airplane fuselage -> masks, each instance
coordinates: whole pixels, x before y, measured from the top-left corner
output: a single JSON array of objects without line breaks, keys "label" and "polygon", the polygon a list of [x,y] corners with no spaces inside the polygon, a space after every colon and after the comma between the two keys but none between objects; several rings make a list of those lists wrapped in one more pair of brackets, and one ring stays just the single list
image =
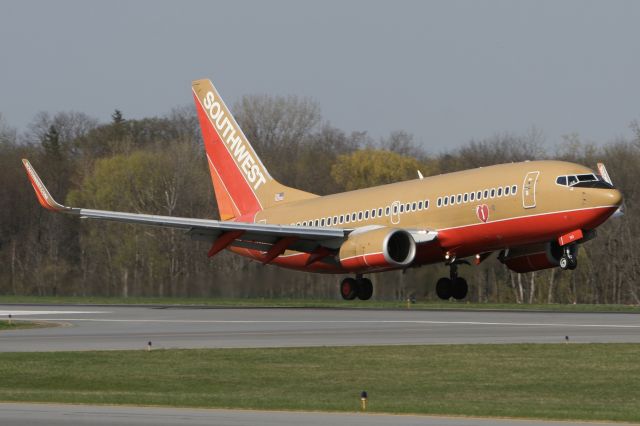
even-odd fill
[{"label": "airplane fuselage", "polygon": [[[566,233],[576,230],[593,230],[618,209],[622,196],[616,189],[579,187],[557,184],[558,177],[596,174],[592,170],[582,165],[559,161],[528,161],[479,168],[304,200],[260,211],[253,217],[242,218],[259,223],[320,227],[358,228],[370,226],[438,231],[439,246],[424,246],[418,248],[413,266],[442,262],[451,257],[461,258],[509,248],[553,240]],[[345,269],[339,265],[317,262],[307,265],[310,254],[288,251],[272,262],[284,267],[321,272],[344,273]],[[231,248],[237,253],[259,260],[261,251],[241,248]]]}]

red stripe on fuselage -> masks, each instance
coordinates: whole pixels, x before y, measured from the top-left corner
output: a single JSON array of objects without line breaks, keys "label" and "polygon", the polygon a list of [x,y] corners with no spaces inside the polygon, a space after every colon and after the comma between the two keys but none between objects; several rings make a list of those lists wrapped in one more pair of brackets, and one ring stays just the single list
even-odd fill
[{"label": "red stripe on fuselage", "polygon": [[194,99],[203,137],[205,147],[206,151],[223,181],[226,188],[232,198],[234,203],[243,215],[256,212],[262,209],[257,197],[252,188],[246,180],[224,142],[221,139],[196,95],[194,94]]},{"label": "red stripe on fuselage", "polygon": [[617,209],[616,205],[534,215],[491,222],[481,223],[446,229],[438,231],[438,240],[441,246],[445,251],[454,249],[457,257],[471,256],[482,252],[499,250],[508,247],[512,247],[554,240],[560,235],[576,229],[594,229],[605,221]]}]

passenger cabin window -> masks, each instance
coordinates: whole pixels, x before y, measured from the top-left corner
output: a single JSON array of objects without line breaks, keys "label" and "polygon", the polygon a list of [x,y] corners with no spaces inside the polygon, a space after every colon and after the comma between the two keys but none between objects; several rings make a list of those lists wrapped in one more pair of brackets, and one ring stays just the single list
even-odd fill
[{"label": "passenger cabin window", "polygon": [[417,204],[418,203],[414,202],[412,204],[412,211],[416,211],[417,209]]},{"label": "passenger cabin window", "polygon": [[449,204],[452,205],[455,203],[455,196],[453,195],[452,194],[449,198]]},{"label": "passenger cabin window", "polygon": [[343,224],[344,222],[344,215],[340,215],[339,218],[339,224]]},{"label": "passenger cabin window", "polygon": [[379,209],[378,207],[378,217],[382,217],[383,213],[383,210],[381,206]]},{"label": "passenger cabin window", "polygon": [[490,198],[494,198],[495,196],[495,188],[492,188],[490,192]]},{"label": "passenger cabin window", "polygon": [[517,191],[517,185],[513,185],[512,188],[512,192],[511,190],[512,195],[516,195]]},{"label": "passenger cabin window", "polygon": [[500,186],[497,190],[497,196],[500,197],[502,196],[503,188],[501,187]]},{"label": "passenger cabin window", "polygon": [[423,202],[422,200],[418,202],[418,210],[422,210],[423,208]]},{"label": "passenger cabin window", "polygon": [[444,197],[443,201],[443,205],[445,206],[449,205],[448,204],[449,197]]},{"label": "passenger cabin window", "polygon": [[363,212],[361,211],[359,212],[358,213],[358,219],[360,222],[363,218]]},{"label": "passenger cabin window", "polygon": [[389,216],[390,212],[390,207],[388,206],[386,207],[385,208],[385,216]]},{"label": "passenger cabin window", "polygon": [[476,201],[475,200],[475,192],[473,192],[469,194],[469,198],[470,202]]},{"label": "passenger cabin window", "polygon": [[439,197],[437,199],[437,206],[438,208],[441,207],[442,203],[442,199],[443,198]]},{"label": "passenger cabin window", "polygon": [[467,203],[469,199],[469,195],[468,193],[464,193],[463,198],[463,202],[466,203]]},{"label": "passenger cabin window", "polygon": [[456,200],[456,201],[459,205],[462,201],[462,194],[458,194]]},{"label": "passenger cabin window", "polygon": [[425,200],[424,208],[425,210],[429,208],[429,200]]},{"label": "passenger cabin window", "polygon": [[483,194],[483,198],[486,199],[490,198],[489,197],[489,190],[484,190]]},{"label": "passenger cabin window", "polygon": [[404,204],[401,204],[400,207],[400,212],[401,214],[404,213]]},{"label": "passenger cabin window", "polygon": [[504,194],[505,196],[509,196],[510,194],[510,187],[508,186],[507,185],[504,189]]}]

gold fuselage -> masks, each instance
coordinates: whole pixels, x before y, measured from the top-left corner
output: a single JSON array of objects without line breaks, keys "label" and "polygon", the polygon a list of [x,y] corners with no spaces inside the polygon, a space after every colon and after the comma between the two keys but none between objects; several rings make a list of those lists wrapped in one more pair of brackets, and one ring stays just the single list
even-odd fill
[{"label": "gold fuselage", "polygon": [[[488,221],[492,222],[519,217],[603,206],[618,206],[621,202],[621,194],[617,189],[574,188],[556,184],[557,176],[594,173],[591,169],[574,163],[555,161],[531,161],[490,166],[331,195],[286,204],[258,212],[254,221],[275,224],[294,224],[314,226],[317,220],[325,219],[324,227],[356,228],[369,225],[435,230],[447,229],[478,223],[477,205],[487,204],[489,211]],[[405,211],[394,216],[392,208],[387,216],[387,206],[414,204],[426,200],[430,203],[427,209]],[[378,212],[381,208],[384,215],[364,219],[364,213],[361,220],[340,223],[340,216],[359,214],[374,209]],[[526,194],[525,179],[530,172],[539,172],[535,186]],[[438,206],[438,198],[455,196],[455,203]],[[515,187],[515,196],[510,189],[509,195],[497,195],[497,188]],[[472,193],[481,192],[481,200],[469,201]],[[333,217],[338,217],[338,223],[333,223]],[[489,199],[483,196],[488,189]],[[331,218],[331,224],[327,224],[327,218]],[[491,189],[496,190],[492,198]],[[458,203],[459,194],[463,201]]]}]

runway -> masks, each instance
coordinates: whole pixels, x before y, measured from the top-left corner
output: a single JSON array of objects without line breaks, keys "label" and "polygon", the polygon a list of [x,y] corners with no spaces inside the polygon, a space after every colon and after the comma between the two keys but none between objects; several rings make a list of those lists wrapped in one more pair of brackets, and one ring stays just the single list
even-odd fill
[{"label": "runway", "polygon": [[295,426],[303,424],[309,426],[324,426],[334,424],[349,426],[385,426],[389,425],[408,426],[577,426],[611,426],[615,423],[522,420],[518,419],[490,419],[458,417],[400,415],[387,415],[347,413],[289,412],[266,411],[216,410],[146,407],[124,407],[50,404],[28,404],[0,403],[0,420],[2,425],[20,426],[43,425],[52,426],[75,425],[154,425],[160,426],[182,424],[186,425],[229,426],[251,425],[272,426]]},{"label": "runway", "polygon": [[334,309],[232,309],[171,307],[123,306],[22,306],[0,305],[0,317],[58,323],[64,326],[33,329],[25,329],[0,332],[0,352],[141,349],[151,341],[153,348],[220,348],[373,345],[502,343],[547,343],[574,342],[640,342],[640,315],[625,313],[564,313],[542,312],[388,310]]}]

